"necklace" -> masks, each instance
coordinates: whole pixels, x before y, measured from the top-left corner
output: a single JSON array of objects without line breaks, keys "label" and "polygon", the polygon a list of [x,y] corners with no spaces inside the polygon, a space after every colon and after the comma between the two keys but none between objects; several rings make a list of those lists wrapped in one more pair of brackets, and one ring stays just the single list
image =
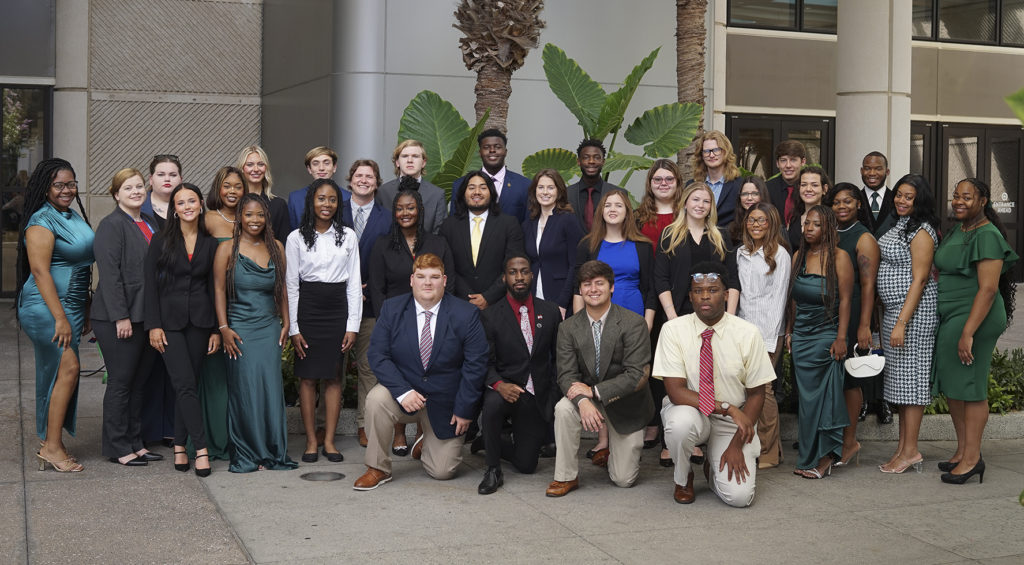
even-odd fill
[{"label": "necklace", "polygon": [[837,231],[841,233],[844,233],[848,231],[854,227],[858,222],[859,221],[854,221],[851,225],[844,229],[838,229]]},{"label": "necklace", "polygon": [[979,227],[981,223],[988,219],[983,213],[980,218],[971,225],[965,228],[962,224],[960,230],[964,232],[970,231]]},{"label": "necklace", "polygon": [[248,240],[244,238],[240,238],[241,240],[247,242],[245,243],[249,243],[254,246],[259,246],[260,244],[260,242],[253,242]]},{"label": "necklace", "polygon": [[224,221],[231,223],[236,223],[237,220],[230,220],[225,217],[221,212],[219,209],[215,211],[224,219]]},{"label": "necklace", "polygon": [[812,255],[819,255],[821,251],[819,248],[819,251],[811,252]]}]

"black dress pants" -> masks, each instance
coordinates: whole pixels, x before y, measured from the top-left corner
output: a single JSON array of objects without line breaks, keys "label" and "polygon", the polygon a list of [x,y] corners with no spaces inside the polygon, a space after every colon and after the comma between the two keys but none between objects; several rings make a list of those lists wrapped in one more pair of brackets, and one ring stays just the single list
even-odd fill
[{"label": "black dress pants", "polygon": [[200,328],[190,324],[180,331],[165,331],[167,344],[162,356],[166,366],[168,376],[175,391],[176,402],[175,407],[174,446],[185,446],[187,440],[190,436],[196,451],[207,448],[202,410],[197,390],[197,382],[203,362],[207,354],[211,328]]},{"label": "black dress pants", "polygon": [[[540,450],[548,430],[549,422],[543,419],[536,397],[524,391],[515,403],[506,402],[498,392],[488,388],[484,390],[484,399],[481,419],[486,453],[486,462],[489,467],[498,466],[502,459],[509,461],[520,473],[529,474],[534,472],[537,466]],[[512,440],[502,439],[503,424],[510,416],[512,423]]]},{"label": "black dress pants", "polygon": [[157,351],[150,346],[148,336],[141,323],[132,323],[132,335],[125,339],[117,338],[116,322],[93,320],[92,327],[101,349],[108,376],[103,405],[102,456],[119,458],[144,449],[141,433],[141,412],[143,401],[143,391],[156,359]]}]

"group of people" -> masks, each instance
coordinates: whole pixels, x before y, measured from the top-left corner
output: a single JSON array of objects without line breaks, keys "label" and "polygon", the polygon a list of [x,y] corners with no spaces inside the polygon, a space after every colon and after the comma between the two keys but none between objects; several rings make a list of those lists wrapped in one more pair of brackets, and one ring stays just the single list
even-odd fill
[{"label": "group of people", "polygon": [[[241,150],[236,165],[219,169],[208,191],[186,182],[177,156],[156,155],[147,181],[135,168],[116,172],[108,189],[118,207],[93,230],[81,206],[73,168],[60,158],[41,162],[29,181],[18,253],[18,318],[35,346],[40,467],[75,473],[83,467],[63,446],[62,428],[75,435],[80,336],[94,330],[107,366],[102,452],[113,462],[136,467],[163,458],[145,447],[154,427],[174,452],[174,468],[207,477],[211,459],[229,459],[231,472],[296,468],[289,456],[281,371],[281,348],[293,344],[306,442],[302,462],[344,460],[334,443],[348,353],[356,355],[359,436],[367,468],[353,488],[370,491],[392,479],[392,458],[412,454],[434,479],[452,478],[471,439],[470,453],[485,452],[487,469],[477,491],[490,495],[504,483],[502,460],[522,473],[534,473],[540,456],[555,456],[555,472],[546,495],[559,498],[577,488],[581,430],[598,433],[598,443],[586,456],[622,488],[635,484],[642,450],[661,446],[660,464],[674,468],[674,501],[693,502],[693,468],[701,468],[713,492],[733,507],[753,502],[756,471],[783,463],[778,421],[782,351],[791,351],[799,424],[797,475],[815,480],[859,460],[856,426],[866,400],[878,394],[898,408],[900,437],[895,454],[878,468],[886,474],[922,468],[917,438],[924,409],[941,392],[948,400],[959,446],[951,460],[939,463],[945,482],[962,483],[985,470],[979,447],[987,416],[987,376],[995,342],[1013,315],[1012,252],[985,182],[964,178],[953,191],[954,228],[941,235],[932,188],[923,177],[908,174],[889,187],[886,156],[872,152],[863,159],[862,184],[832,183],[824,169],[807,165],[804,146],[786,140],[774,152],[780,175],[768,180],[741,176],[729,138],[715,130],[700,135],[688,181],[673,160],[657,159],[647,172],[643,197],[635,211],[626,192],[603,179],[605,148],[599,140],[585,139],[576,150],[581,179],[570,187],[554,168],[527,178],[505,167],[508,139],[500,130],[486,130],[478,138],[482,168],[454,181],[451,196],[422,177],[428,157],[420,141],[402,141],[392,155],[396,179],[384,184],[377,163],[363,158],[350,165],[344,190],[333,181],[337,154],[325,146],[311,150],[304,161],[313,182],[284,198],[274,195],[268,155],[256,145]],[[876,379],[856,379],[844,370],[843,360],[872,349],[875,330],[885,351],[885,373]],[[406,424],[418,425],[412,448],[406,443]],[[90,293],[93,261],[99,274],[94,295]]]}]

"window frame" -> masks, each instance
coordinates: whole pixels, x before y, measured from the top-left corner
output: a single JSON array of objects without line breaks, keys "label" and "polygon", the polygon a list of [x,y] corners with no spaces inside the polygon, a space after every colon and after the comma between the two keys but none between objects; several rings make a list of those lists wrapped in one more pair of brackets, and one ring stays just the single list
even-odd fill
[{"label": "window frame", "polygon": [[732,23],[733,0],[728,0],[727,5],[726,23],[727,27],[732,27],[750,29],[760,29],[806,33],[829,35],[835,35],[835,32],[817,29],[804,29],[804,14],[805,0],[793,0],[796,10],[795,18],[796,24],[794,27],[758,25],[754,24],[736,24]]}]

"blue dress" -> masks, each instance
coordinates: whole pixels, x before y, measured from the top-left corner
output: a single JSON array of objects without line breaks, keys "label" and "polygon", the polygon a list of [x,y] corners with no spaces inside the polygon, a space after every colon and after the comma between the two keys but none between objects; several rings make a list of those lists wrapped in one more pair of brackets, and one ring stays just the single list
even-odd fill
[{"label": "blue dress", "polygon": [[[40,226],[53,233],[55,239],[50,271],[60,301],[71,327],[71,349],[78,358],[80,339],[86,316],[85,308],[89,290],[91,265],[94,261],[93,246],[94,232],[81,216],[72,210],[61,213],[48,202],[30,217],[27,227]],[[34,276],[29,275],[18,299],[18,316],[21,326],[34,345],[36,374],[36,424],[38,437],[45,440],[51,393],[55,383],[63,351],[53,339],[55,332],[55,320],[39,292]],[[75,435],[78,390],[77,385],[68,405],[63,426],[71,435]]]},{"label": "blue dress", "polygon": [[613,303],[636,313],[642,317],[645,313],[644,297],[639,287],[640,279],[640,262],[635,242],[627,241],[613,243],[602,240],[597,259],[606,263],[610,266],[615,274],[615,286],[612,298]]}]

